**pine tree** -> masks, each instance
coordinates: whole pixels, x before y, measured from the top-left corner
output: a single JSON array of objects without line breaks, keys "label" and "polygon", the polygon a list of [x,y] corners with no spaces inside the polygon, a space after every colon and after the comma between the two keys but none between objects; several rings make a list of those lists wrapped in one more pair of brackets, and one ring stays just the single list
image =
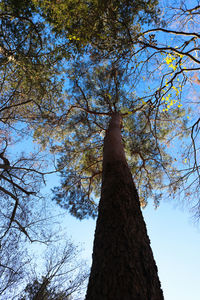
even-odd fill
[{"label": "pine tree", "polygon": [[[150,104],[144,106],[134,93],[127,93],[128,81],[125,70],[121,67],[110,64],[93,67],[86,71],[86,66],[82,60],[75,65],[74,69],[70,69],[69,74],[73,82],[72,90],[68,93],[69,103],[69,110],[62,116],[63,134],[67,136],[64,147],[58,146],[52,149],[62,152],[59,164],[63,169],[61,173],[62,179],[61,187],[54,189],[55,195],[54,199],[63,207],[69,210],[71,214],[81,219],[85,217],[96,215],[97,209],[96,197],[101,194],[94,245],[93,262],[86,299],[163,299],[161,288],[145,225],[140,208],[140,202],[137,190],[133,181],[134,177],[141,196],[141,205],[145,206],[147,199],[155,193],[155,201],[159,200],[166,168],[170,168],[171,159],[165,152],[163,146],[159,145],[158,141],[162,141],[170,130],[161,114],[159,115],[160,121],[157,125],[156,138],[152,129],[155,116]],[[175,126],[171,123],[171,129]],[[123,129],[123,137],[120,136]],[[49,135],[48,130],[45,135]]]}]

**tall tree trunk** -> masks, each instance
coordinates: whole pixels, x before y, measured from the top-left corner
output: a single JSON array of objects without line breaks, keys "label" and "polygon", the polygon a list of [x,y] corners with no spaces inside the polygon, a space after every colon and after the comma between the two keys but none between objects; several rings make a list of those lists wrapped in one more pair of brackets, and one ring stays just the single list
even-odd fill
[{"label": "tall tree trunk", "polygon": [[93,254],[93,260],[86,298],[86,300],[159,300],[164,299],[157,272],[157,268],[154,260],[144,220],[140,209],[139,198],[125,156],[124,149],[121,137],[121,119],[120,114],[116,113],[112,116],[104,141],[103,168],[102,189],[99,207],[99,213],[96,227]]}]

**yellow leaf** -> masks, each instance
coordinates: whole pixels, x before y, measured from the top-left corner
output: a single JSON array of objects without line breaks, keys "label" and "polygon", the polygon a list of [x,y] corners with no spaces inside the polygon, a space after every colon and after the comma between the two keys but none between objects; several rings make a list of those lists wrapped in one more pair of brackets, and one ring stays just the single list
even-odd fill
[{"label": "yellow leaf", "polygon": [[176,95],[180,94],[179,93],[179,90],[174,86],[171,87],[176,91]]},{"label": "yellow leaf", "polygon": [[165,84],[166,88],[168,85],[168,81],[166,79]]},{"label": "yellow leaf", "polygon": [[166,63],[169,64],[172,62],[172,58],[168,56],[166,58]]},{"label": "yellow leaf", "polygon": [[175,71],[177,68],[178,67],[172,64],[170,64],[169,67],[173,69]]}]

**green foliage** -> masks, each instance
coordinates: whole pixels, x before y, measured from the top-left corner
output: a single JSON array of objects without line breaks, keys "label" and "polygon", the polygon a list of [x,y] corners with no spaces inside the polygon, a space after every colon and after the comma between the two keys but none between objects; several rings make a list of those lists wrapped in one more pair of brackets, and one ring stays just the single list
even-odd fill
[{"label": "green foliage", "polygon": [[[68,96],[70,100],[69,109],[66,113],[66,118],[65,129],[67,133],[64,146],[60,148],[60,153],[59,168],[62,168],[61,175],[61,187],[54,189],[55,196],[54,199],[58,204],[67,209],[74,215],[80,219],[90,216],[96,216],[97,199],[100,195],[103,147],[103,138],[108,125],[111,114],[115,111],[121,111],[123,118],[123,130],[122,134],[124,141],[126,156],[141,197],[141,205],[145,206],[149,197],[155,197],[156,203],[158,203],[158,194],[157,190],[159,187],[159,196],[164,188],[163,181],[167,179],[168,174],[172,169],[172,158],[167,154],[165,140],[177,126],[177,114],[173,110],[173,117],[166,118],[162,111],[158,112],[153,110],[151,103],[142,104],[140,98],[138,99],[134,93],[127,93],[129,85],[127,74],[124,68],[106,64],[91,66],[88,70],[83,60],[73,66],[69,71],[69,77],[71,77],[72,87],[68,92]],[[156,123],[154,119],[158,119]]]},{"label": "green foliage", "polygon": [[138,0],[134,1],[130,0],[123,1],[117,0],[107,1],[91,0],[87,1],[83,0],[79,1],[63,0],[59,1],[55,0],[51,1],[47,0],[32,0],[36,8],[42,16],[53,28],[58,35],[65,39],[68,44],[74,45],[76,50],[80,51],[81,47],[89,44],[101,51],[105,50],[113,53],[114,49],[119,54],[124,52],[128,55],[129,48],[133,46],[134,37],[139,33],[141,24],[147,23],[158,20],[159,12],[157,8],[158,0]]}]

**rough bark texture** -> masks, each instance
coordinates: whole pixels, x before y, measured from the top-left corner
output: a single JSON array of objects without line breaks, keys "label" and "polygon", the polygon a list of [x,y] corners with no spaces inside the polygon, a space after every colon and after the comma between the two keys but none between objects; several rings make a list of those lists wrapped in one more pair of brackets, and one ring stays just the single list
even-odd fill
[{"label": "rough bark texture", "polygon": [[129,169],[125,157],[121,136],[120,115],[115,113],[111,120],[104,142],[104,158],[103,167],[102,190],[101,198],[99,206],[99,213],[96,227],[93,254],[93,260],[86,298],[86,300],[159,300],[164,299],[157,272],[157,268],[154,260],[144,220],[140,208],[138,195]]}]

